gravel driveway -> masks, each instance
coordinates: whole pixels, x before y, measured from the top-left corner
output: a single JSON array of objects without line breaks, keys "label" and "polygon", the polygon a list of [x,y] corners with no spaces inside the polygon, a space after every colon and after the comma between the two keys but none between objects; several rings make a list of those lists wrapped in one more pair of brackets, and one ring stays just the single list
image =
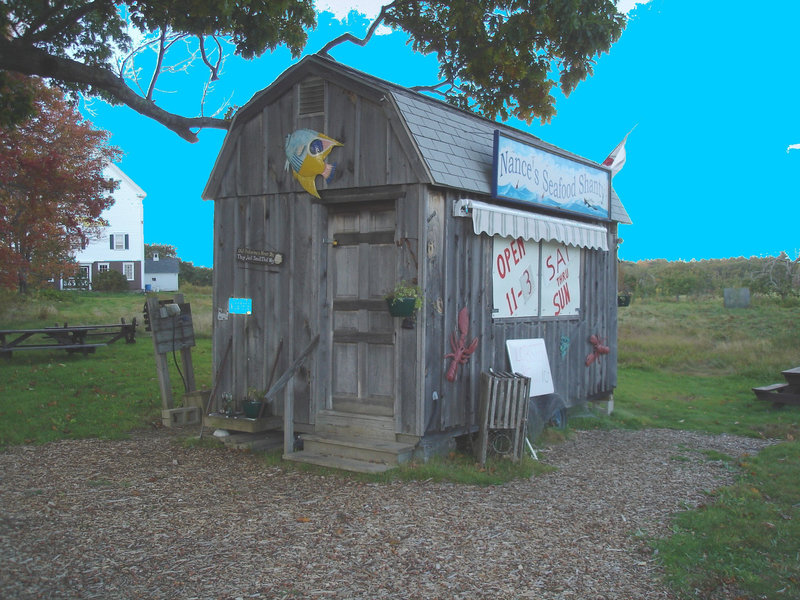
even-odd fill
[{"label": "gravel driveway", "polygon": [[322,476],[264,466],[257,456],[220,449],[188,449],[174,443],[175,433],[164,430],[138,434],[126,441],[66,441],[34,447],[14,447],[0,454],[0,585],[3,598],[405,598],[668,599],[673,597],[659,581],[659,569],[641,535],[667,535],[670,515],[704,501],[706,491],[730,483],[735,475],[726,464],[709,460],[701,451],[713,449],[735,457],[756,453],[770,442],[737,437],[664,430],[578,432],[568,441],[548,449],[541,458],[558,470],[536,478],[488,488],[429,482],[367,484],[336,476]]}]

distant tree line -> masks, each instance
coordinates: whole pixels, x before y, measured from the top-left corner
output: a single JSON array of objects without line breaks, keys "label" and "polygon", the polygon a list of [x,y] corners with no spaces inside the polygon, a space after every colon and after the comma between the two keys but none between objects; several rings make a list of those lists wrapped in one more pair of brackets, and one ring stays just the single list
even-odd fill
[{"label": "distant tree line", "polygon": [[778,257],[761,257],[693,260],[689,261],[669,261],[662,259],[633,262],[621,261],[619,271],[619,293],[640,297],[722,296],[724,288],[747,287],[754,294],[770,295],[782,298],[800,296],[800,256],[792,259],[783,251]]},{"label": "distant tree line", "polygon": [[155,253],[158,253],[160,258],[178,258],[179,262],[179,285],[188,284],[199,286],[212,286],[213,269],[204,267],[195,267],[192,262],[183,261],[177,257],[177,251],[175,247],[171,245],[161,244],[145,244],[145,259],[152,259]]}]

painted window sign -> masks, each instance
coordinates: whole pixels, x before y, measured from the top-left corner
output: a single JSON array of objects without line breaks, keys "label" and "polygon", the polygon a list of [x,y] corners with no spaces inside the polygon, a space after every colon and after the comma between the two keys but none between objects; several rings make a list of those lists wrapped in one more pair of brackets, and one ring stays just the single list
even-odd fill
[{"label": "painted window sign", "polygon": [[581,249],[554,242],[536,242],[519,238],[494,236],[492,273],[493,289],[493,318],[548,317],[567,317],[579,314],[581,296],[580,291]]},{"label": "painted window sign", "polygon": [[518,238],[493,236],[493,286],[494,318],[538,316],[539,292],[539,243]]},{"label": "painted window sign", "polygon": [[534,204],[569,212],[582,214],[603,219],[609,219],[611,176],[608,170],[566,158],[504,136],[495,129],[492,194],[494,198]]},{"label": "painted window sign", "polygon": [[542,305],[541,316],[573,316],[578,314],[580,306],[580,287],[581,253],[579,248],[568,246],[559,243],[547,242],[542,244],[542,273],[541,279]]}]

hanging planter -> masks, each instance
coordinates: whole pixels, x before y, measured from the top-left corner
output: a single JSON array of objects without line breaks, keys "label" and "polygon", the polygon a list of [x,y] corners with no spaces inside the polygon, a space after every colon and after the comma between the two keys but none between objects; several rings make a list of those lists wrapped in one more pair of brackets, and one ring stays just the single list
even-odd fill
[{"label": "hanging planter", "polygon": [[390,314],[395,317],[408,317],[413,315],[416,311],[416,299],[412,297],[404,297],[400,298],[386,299]]},{"label": "hanging planter", "polygon": [[395,317],[412,317],[423,304],[423,295],[419,286],[405,281],[400,281],[395,287],[391,293],[386,295],[385,298],[390,314]]}]

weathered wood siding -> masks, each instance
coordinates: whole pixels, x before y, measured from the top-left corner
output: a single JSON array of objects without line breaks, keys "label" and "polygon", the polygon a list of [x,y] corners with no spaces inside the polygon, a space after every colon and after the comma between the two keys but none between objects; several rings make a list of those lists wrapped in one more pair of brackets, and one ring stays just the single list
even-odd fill
[{"label": "weathered wood siding", "polygon": [[[556,391],[569,406],[612,391],[616,384],[616,239],[611,228],[608,252],[581,250],[581,311],[577,317],[492,320],[492,238],[473,234],[471,220],[452,216],[452,204],[457,192],[433,188],[392,103],[373,89],[331,80],[324,84],[325,111],[299,116],[301,81],[283,85],[248,108],[245,119],[237,119],[215,171],[215,276],[214,307],[224,315],[229,297],[253,298],[253,315],[214,320],[214,360],[219,392],[241,397],[250,388],[265,390],[277,355],[276,376],[280,375],[316,334],[321,335],[318,349],[292,380],[286,392],[294,397],[295,424],[311,426],[331,395],[332,311],[330,305],[329,212],[393,201],[396,213],[397,279],[417,279],[426,292],[425,308],[418,315],[416,329],[402,329],[397,318],[395,330],[395,400],[393,412],[396,433],[420,436],[428,432],[457,431],[477,424],[480,372],[490,367],[507,371],[506,339],[544,338]],[[321,201],[307,195],[285,169],[285,136],[300,127],[319,131],[343,143],[327,159],[338,167],[331,184],[317,178]],[[453,383],[446,381],[450,334],[456,329],[458,311],[466,306],[470,312],[468,341],[479,336],[478,347]],[[287,257],[283,265],[271,267],[250,264],[236,259],[236,248],[278,251]],[[590,334],[602,336],[612,351],[587,368],[585,361],[592,348],[588,341]],[[569,339],[568,350],[561,356],[562,337]],[[233,349],[223,365],[222,359],[230,341]],[[272,410],[281,415],[281,397]]]},{"label": "weathered wood siding", "polygon": [[[419,185],[405,186],[419,179],[418,159],[409,152],[408,141],[398,137],[397,122],[390,118],[391,111],[374,92],[368,97],[328,81],[325,86],[325,113],[302,117],[298,115],[299,82],[252,113],[231,132],[217,172],[219,193],[215,201],[214,252],[214,362],[219,394],[228,393],[239,399],[250,389],[266,390],[277,356],[276,379],[317,333],[322,337],[316,351],[294,377],[287,392],[293,394],[295,423],[312,425],[315,413],[330,393],[331,332],[327,264],[328,206],[380,201],[395,201],[397,213],[396,243],[402,259],[396,270],[401,278],[419,278]],[[317,178],[322,201],[308,195],[285,169],[284,141],[287,135],[300,127],[319,131],[345,144],[333,150],[328,162],[337,164],[336,176],[329,185]],[[420,345],[416,330],[402,330],[397,322],[397,353],[405,359],[397,362],[397,393],[395,411],[398,431],[413,433],[419,429],[417,352]],[[280,251],[286,257],[283,265],[269,267],[236,260],[237,248]],[[253,298],[253,315],[224,315],[230,297]],[[282,395],[272,408],[274,414],[282,414]],[[232,350],[223,365],[223,357],[230,342]]]},{"label": "weathered wood siding", "polygon": [[[489,369],[510,370],[505,344],[507,339],[541,338],[545,340],[555,390],[569,407],[612,391],[616,384],[617,316],[616,297],[616,239],[609,232],[609,252],[582,249],[580,315],[573,317],[547,317],[492,320],[492,276],[493,248],[491,236],[473,234],[471,219],[452,217],[453,194],[431,190],[427,204],[425,278],[426,293],[425,384],[425,421],[428,433],[477,425],[480,372]],[[479,336],[478,347],[467,364],[460,367],[456,381],[451,383],[444,379],[450,360],[443,357],[451,351],[449,337],[456,330],[458,311],[466,306],[469,312],[469,332],[467,342]],[[593,349],[588,340],[593,333],[601,336],[612,351],[587,367],[584,362]],[[570,341],[564,357],[560,352],[562,335]],[[432,399],[435,393],[438,397],[439,407]]]}]

